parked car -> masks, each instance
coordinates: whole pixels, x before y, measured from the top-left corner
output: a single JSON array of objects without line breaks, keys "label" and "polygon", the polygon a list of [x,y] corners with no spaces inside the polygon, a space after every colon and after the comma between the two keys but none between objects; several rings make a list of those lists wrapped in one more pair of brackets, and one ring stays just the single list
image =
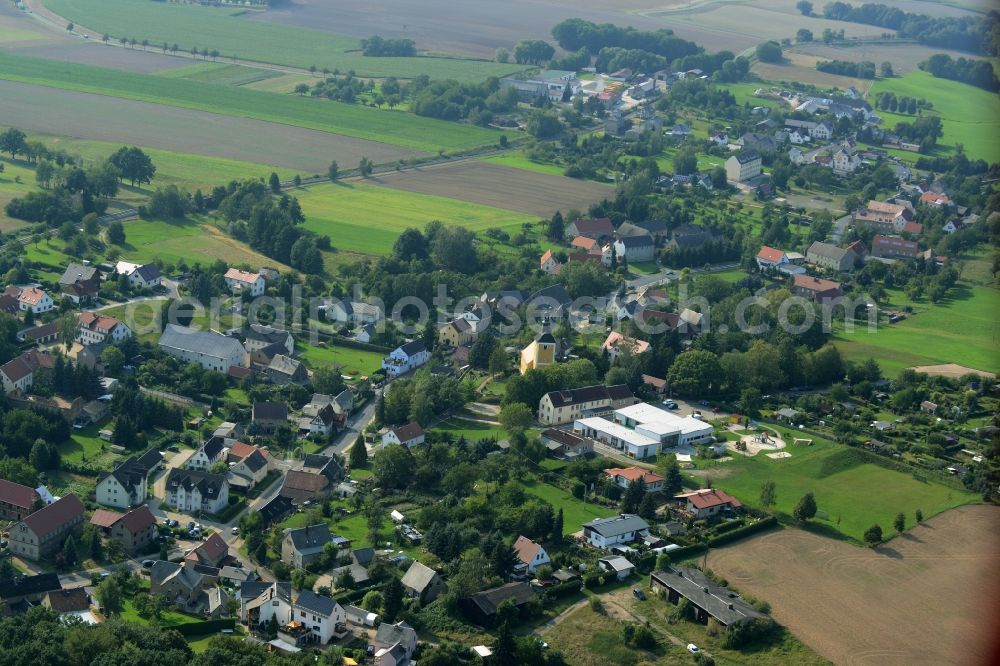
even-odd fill
[{"label": "parked car", "polygon": [[142,566],[144,569],[148,569],[152,567],[154,563],[154,561],[150,559],[147,559],[142,561]]},{"label": "parked car", "polygon": [[701,650],[695,644],[691,643],[686,646],[686,648],[690,653],[694,654],[698,654]]},{"label": "parked car", "polygon": [[666,408],[670,410],[677,410],[678,406],[676,402],[672,400],[668,400],[663,403]]},{"label": "parked car", "polygon": [[639,588],[633,588],[632,593],[633,591],[633,596],[637,599],[641,601],[646,601],[646,596],[643,590]]},{"label": "parked car", "polygon": [[239,533],[239,528],[238,526],[234,526],[231,531],[232,534],[234,535],[238,535]]}]

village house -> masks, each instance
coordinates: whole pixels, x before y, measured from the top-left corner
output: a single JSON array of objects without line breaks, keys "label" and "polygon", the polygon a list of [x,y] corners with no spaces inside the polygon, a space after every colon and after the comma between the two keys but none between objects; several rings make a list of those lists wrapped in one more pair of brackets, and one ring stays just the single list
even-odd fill
[{"label": "village house", "polygon": [[547,250],[540,258],[539,269],[542,272],[551,275],[557,275],[562,267],[558,259],[551,250]]},{"label": "village house", "polygon": [[172,469],[166,481],[166,503],[172,506],[176,511],[191,514],[199,511],[211,514],[218,514],[228,506],[229,492],[229,485],[224,475],[207,473],[203,471]]},{"label": "village house", "polygon": [[413,370],[427,363],[430,359],[430,354],[421,340],[416,340],[404,344],[392,351],[382,362],[382,367],[389,377],[397,377]]},{"label": "village house", "polygon": [[614,227],[609,218],[600,218],[596,219],[578,219],[566,225],[565,230],[565,238],[573,238],[579,236],[583,236],[598,241],[603,239],[612,237],[614,233]]},{"label": "village house", "polygon": [[762,246],[756,257],[756,261],[759,268],[763,270],[765,269],[774,268],[790,263],[786,253],[782,250],[766,246]]},{"label": "village house", "polygon": [[832,155],[832,166],[835,173],[842,174],[848,174],[852,173],[860,167],[863,162],[857,153],[840,148]]},{"label": "village house", "polygon": [[119,275],[125,276],[130,287],[138,289],[151,289],[160,286],[162,282],[162,276],[160,270],[156,265],[151,263],[143,264],[136,264],[125,261],[117,261],[115,268],[115,272]]},{"label": "village house", "polygon": [[550,426],[571,423],[582,416],[609,414],[616,409],[637,403],[638,401],[626,385],[607,386],[603,385],[596,385],[587,387],[549,392],[542,397],[539,403],[538,420],[544,425]]},{"label": "village house", "polygon": [[911,218],[912,212],[908,207],[901,204],[870,200],[865,206],[854,213],[853,220],[855,224],[867,226],[880,233],[892,234],[901,232],[906,224]]},{"label": "village house", "polygon": [[646,492],[661,492],[666,477],[646,469],[634,466],[625,468],[609,468],[603,470],[603,476],[615,482],[619,487],[628,488],[633,482],[639,482],[642,488]]},{"label": "village house", "polygon": [[344,478],[344,471],[337,457],[314,454],[310,454],[305,456],[301,470],[291,470],[287,472],[279,495],[296,502],[302,502],[314,500],[330,496],[338,483]]},{"label": "village house", "polygon": [[441,326],[438,332],[438,342],[453,348],[472,344],[477,337],[475,328],[469,320],[463,317],[459,317]]},{"label": "village house", "polygon": [[647,522],[638,516],[629,514],[622,514],[613,517],[598,519],[583,524],[583,537],[585,541],[596,548],[607,549],[617,545],[629,544],[638,539],[649,534],[649,526]]},{"label": "village house", "polygon": [[95,345],[107,342],[118,343],[132,336],[132,330],[122,322],[116,318],[91,312],[83,312],[78,316],[79,328],[77,339],[84,345]]},{"label": "village house", "polygon": [[572,459],[593,452],[593,442],[570,431],[550,428],[542,432],[539,437],[540,441],[547,449],[550,455],[561,458]]},{"label": "village house", "polygon": [[759,154],[751,150],[746,150],[729,157],[726,161],[726,180],[735,183],[741,183],[756,177],[760,175],[763,163],[760,158]]},{"label": "village house", "polygon": [[380,624],[372,643],[376,666],[405,666],[409,663],[416,649],[417,637],[415,630],[403,621],[399,621],[395,624],[386,623]]},{"label": "village house", "polygon": [[675,498],[684,501],[686,510],[698,519],[708,518],[724,511],[730,510],[734,511],[742,508],[742,504],[735,498],[718,489],[709,488],[676,495]]},{"label": "village house", "polygon": [[224,610],[229,597],[217,586],[219,581],[217,568],[200,566],[189,560],[179,563],[157,560],[149,570],[150,588],[149,594],[163,597],[168,603],[189,614],[211,617],[218,617]]},{"label": "village house", "polygon": [[650,577],[651,588],[662,590],[668,602],[677,606],[681,599],[687,599],[695,611],[695,619],[702,624],[708,624],[710,617],[723,627],[727,627],[767,616],[754,609],[752,605],[728,589],[717,584],[699,570],[692,567],[669,568],[653,572]]},{"label": "village house", "polygon": [[821,305],[832,306],[841,300],[843,296],[840,283],[834,281],[807,275],[795,275],[793,281],[793,292],[797,295],[813,300]]},{"label": "village house", "polygon": [[614,575],[616,579],[620,581],[625,579],[631,575],[635,570],[635,565],[626,558],[621,555],[598,558],[598,567],[604,571]]},{"label": "village house", "polygon": [[234,268],[229,268],[224,275],[224,281],[232,293],[237,295],[246,294],[253,298],[264,294],[266,285],[265,278],[259,273],[253,273]]},{"label": "village house", "polygon": [[535,574],[536,570],[540,567],[551,563],[551,559],[541,544],[534,541],[520,534],[513,546],[517,561],[514,566],[514,576],[521,576]]},{"label": "village house", "polygon": [[228,557],[228,545],[218,532],[215,532],[200,544],[185,555],[185,562],[190,562],[197,565],[210,567],[219,568]]},{"label": "village house", "polygon": [[167,323],[157,345],[167,353],[187,363],[197,363],[205,369],[227,374],[230,367],[244,367],[246,353],[242,344],[234,338],[217,333],[206,331],[197,331],[186,327]]},{"label": "village house", "polygon": [[440,575],[434,570],[418,561],[414,560],[400,581],[409,597],[419,599],[423,605],[431,602],[447,589],[446,585]]},{"label": "village house", "polygon": [[226,454],[225,442],[224,438],[213,436],[200,446],[188,459],[185,463],[185,467],[188,469],[207,471],[217,463],[224,461]]},{"label": "village house", "polygon": [[272,432],[280,426],[288,423],[288,408],[287,404],[283,402],[255,401],[252,406],[251,413],[251,423],[259,430],[267,433]]},{"label": "village house", "polygon": [[23,289],[17,289],[16,297],[21,311],[26,312],[30,311],[33,315],[37,315],[54,310],[54,303],[51,297],[43,290],[37,287],[28,287]]},{"label": "village house", "polygon": [[62,587],[59,576],[54,572],[31,575],[23,575],[7,580],[0,581],[0,605],[6,613],[10,614],[27,612],[31,607],[41,603],[48,594],[61,591]]},{"label": "village house", "polygon": [[921,253],[917,242],[909,240],[896,236],[875,235],[872,240],[872,256],[880,258],[893,258],[914,259]]},{"label": "village house", "polygon": [[305,365],[299,361],[283,354],[276,354],[271,360],[266,369],[266,375],[271,382],[279,385],[294,384],[305,384],[308,380],[308,374]]},{"label": "village house", "polygon": [[359,300],[353,300],[349,298],[343,300],[334,298],[324,302],[321,309],[325,314],[327,320],[344,325],[364,326],[377,324],[383,318],[383,309],[377,305],[372,304]]},{"label": "village house", "polygon": [[229,464],[230,483],[233,484],[232,474],[245,479],[251,488],[265,478],[272,471],[274,464],[272,457],[267,450],[240,442],[234,442],[227,451],[226,460]]},{"label": "village house", "polygon": [[382,436],[381,440],[382,446],[395,445],[401,445],[410,448],[425,443],[425,434],[423,429],[417,422],[411,422],[407,424],[388,429]]},{"label": "village house", "polygon": [[123,509],[144,504],[148,496],[149,478],[162,462],[162,455],[154,449],[139,457],[130,457],[115,466],[113,470],[100,478],[96,486],[95,497],[99,504]]},{"label": "village house", "polygon": [[273,344],[280,344],[283,354],[290,355],[294,353],[295,343],[292,333],[286,330],[265,325],[255,324],[238,331],[244,338],[244,347],[249,353]]},{"label": "village house", "polygon": [[620,261],[631,263],[653,261],[655,254],[655,244],[651,235],[628,236],[622,237],[615,241],[614,245],[616,254]]},{"label": "village house", "polygon": [[333,542],[333,538],[326,524],[317,524],[295,529],[285,529],[283,537],[281,551],[282,560],[295,568],[304,568],[321,557],[327,545]]},{"label": "village house", "polygon": [[101,274],[99,270],[92,266],[86,266],[71,262],[59,280],[60,291],[74,304],[79,304],[96,298],[100,285]]},{"label": "village house", "polygon": [[69,493],[58,500],[41,508],[27,516],[9,529],[9,549],[12,554],[30,560],[38,560],[52,555],[61,548],[66,538],[71,535],[78,537],[82,529],[82,524],[86,519],[84,505],[75,494]]},{"label": "village house", "polygon": [[48,591],[42,599],[41,605],[55,612],[62,621],[66,621],[72,618],[78,619],[85,624],[97,624],[97,620],[90,611],[91,605],[91,598],[84,586],[74,588]]},{"label": "village house", "polygon": [[603,343],[601,349],[607,356],[612,366],[623,354],[627,356],[635,356],[647,352],[650,348],[650,344],[646,341],[627,337],[616,331],[612,331]]},{"label": "village house", "polygon": [[498,610],[503,602],[511,601],[515,607],[519,608],[535,598],[535,593],[527,582],[513,582],[498,587],[485,590],[459,601],[460,607],[469,619],[482,626],[491,626],[495,623]]},{"label": "village house", "polygon": [[120,544],[124,552],[135,555],[143,552],[156,542],[158,534],[155,517],[146,505],[142,505],[124,514],[121,514],[103,509],[96,510],[91,517],[90,523],[101,530],[102,534],[110,541],[114,541]]},{"label": "village house", "polygon": [[344,634],[346,630],[344,609],[335,600],[308,590],[294,592],[289,582],[274,582],[248,581],[240,587],[240,620],[253,630],[265,631],[272,620],[278,625],[279,638],[292,646],[314,644],[325,645],[333,638]]},{"label": "village house", "polygon": [[12,482],[5,479],[0,479],[0,520],[20,521],[40,506],[40,499],[36,490],[27,486]]},{"label": "village house", "polygon": [[843,272],[853,271],[857,258],[853,251],[846,248],[841,248],[827,243],[816,241],[809,246],[806,255],[806,261],[811,264],[832,270]]}]

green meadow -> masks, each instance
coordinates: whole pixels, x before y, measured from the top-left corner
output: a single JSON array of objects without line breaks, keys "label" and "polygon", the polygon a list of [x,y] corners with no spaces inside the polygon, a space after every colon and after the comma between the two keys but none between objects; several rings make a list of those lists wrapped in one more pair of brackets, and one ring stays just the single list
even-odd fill
[{"label": "green meadow", "polygon": [[[835,342],[846,358],[857,361],[874,357],[888,374],[895,375],[902,369],[916,365],[955,363],[990,372],[1000,373],[1000,325],[995,314],[1000,310],[1000,291],[992,287],[961,282],[949,292],[948,297],[939,303],[913,303],[914,314],[896,324],[880,323],[877,330],[869,332],[866,326],[856,326],[854,332],[845,332],[840,326],[835,336]],[[891,308],[899,308],[906,304],[895,297],[903,298],[901,293],[891,292],[894,297]]]},{"label": "green meadow", "polygon": [[336,249],[372,255],[387,255],[400,233],[408,227],[423,228],[429,221],[438,220],[447,225],[461,225],[474,232],[493,227],[516,227],[523,223],[536,221],[533,216],[439,196],[407,192],[369,183],[341,183],[309,186],[293,193],[300,201],[306,220],[304,227],[317,233],[328,235]]},{"label": "green meadow", "polygon": [[0,53],[0,79],[97,94],[291,125],[431,152],[466,149],[498,142],[499,131],[418,116],[402,111],[382,110],[302,96],[277,94],[233,86],[224,86],[192,80],[134,73]]},{"label": "green meadow", "polygon": [[583,523],[589,522],[595,519],[613,516],[616,512],[603,506],[587,503],[572,496],[572,494],[558,487],[542,482],[536,482],[525,485],[525,491],[529,494],[544,500],[553,506],[555,510],[562,509],[564,513],[564,534],[569,535],[581,531]]},{"label": "green meadow", "polygon": [[[960,143],[964,145],[967,156],[994,162],[1000,160],[1000,101],[994,93],[963,83],[934,77],[920,70],[914,70],[901,77],[876,80],[869,93],[869,100],[873,103],[878,92],[892,92],[898,95],[925,99],[933,104],[931,112],[942,117],[943,135],[938,144],[951,148]],[[916,117],[877,110],[878,114],[883,118],[883,127],[890,128],[899,122],[913,122]]]},{"label": "green meadow", "polygon": [[343,373],[352,376],[369,376],[381,367],[381,363],[385,355],[379,352],[342,346],[330,343],[325,343],[321,346],[315,346],[300,341],[298,349],[302,357],[312,369],[334,365],[340,366]]},{"label": "green meadow", "polygon": [[223,57],[306,68],[313,66],[346,72],[353,69],[359,76],[412,78],[422,74],[437,78],[452,78],[464,81],[480,81],[490,76],[503,76],[523,68],[515,64],[503,64],[480,60],[440,57],[366,57],[361,54],[359,40],[329,33],[250,20],[241,15],[252,13],[240,8],[226,8],[187,4],[152,2],[148,0],[45,0],[46,6],[58,14],[81,25],[116,39],[123,37],[150,41],[156,51],[165,42],[189,52],[192,48],[218,50]]},{"label": "green meadow", "polygon": [[[776,488],[776,512],[790,520],[794,506],[805,493],[814,492],[818,507],[815,523],[825,529],[838,532],[860,542],[864,531],[874,523],[878,523],[886,530],[891,530],[892,520],[901,511],[907,516],[907,527],[914,525],[914,510],[919,509],[928,517],[957,506],[978,501],[978,495],[930,481],[919,480],[908,474],[867,462],[859,451],[814,437],[813,446],[789,445],[787,449],[792,458],[772,460],[762,453],[752,457],[734,455],[734,460],[722,463],[710,463],[706,473],[712,478],[713,486],[732,494],[745,503],[758,507],[761,484],[768,479],[774,481]],[[781,434],[790,442],[794,433],[786,430]]]},{"label": "green meadow", "polygon": [[20,162],[16,162],[6,158],[0,158],[0,164],[5,168],[0,174],[0,232],[9,232],[24,226],[24,221],[8,217],[4,211],[5,206],[11,199],[23,196],[36,189],[34,170],[26,167]]}]

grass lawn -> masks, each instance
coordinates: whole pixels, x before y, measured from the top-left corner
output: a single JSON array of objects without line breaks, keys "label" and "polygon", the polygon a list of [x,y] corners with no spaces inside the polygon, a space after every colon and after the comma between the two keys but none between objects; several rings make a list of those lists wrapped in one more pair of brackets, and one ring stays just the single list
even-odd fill
[{"label": "grass lawn", "polygon": [[359,76],[412,78],[426,73],[433,78],[453,78],[466,81],[480,81],[490,76],[503,76],[522,69],[519,65],[467,59],[419,57],[366,57],[361,54],[359,40],[344,36],[243,18],[242,13],[253,14],[241,8],[214,8],[195,4],[155,3],[142,0],[46,0],[45,4],[56,13],[81,25],[117,38],[123,36],[149,40],[152,44],[175,43],[183,50],[190,51],[191,47],[218,49],[226,60],[235,55],[241,59],[307,68],[311,66],[347,71],[353,69]]},{"label": "grass lawn", "polygon": [[199,636],[186,637],[186,642],[193,652],[197,654],[205,651],[211,643],[211,641],[222,634],[218,632],[215,632]]},{"label": "grass lawn", "polygon": [[58,445],[58,449],[62,459],[75,464],[79,464],[83,462],[96,463],[101,466],[110,469],[113,461],[121,457],[110,450],[111,444],[101,439],[98,435],[98,431],[109,426],[91,425],[81,430],[73,430],[71,439]]},{"label": "grass lawn", "polygon": [[[996,95],[980,88],[959,82],[934,77],[920,70],[914,70],[899,78],[876,80],[869,93],[869,99],[873,102],[878,92],[892,92],[899,96],[906,96],[926,99],[934,105],[931,112],[940,115],[944,132],[939,144],[951,147],[958,143],[963,144],[970,159],[982,159],[992,162],[1000,160],[1000,103]],[[878,110],[878,114],[883,118],[883,126],[890,128],[899,122],[913,122],[916,117]]]},{"label": "grass lawn", "polygon": [[[1000,291],[992,287],[976,285],[961,282],[949,292],[948,297],[940,303],[920,302],[912,304],[916,313],[897,324],[881,323],[876,331],[869,332],[866,327],[857,326],[851,334],[840,330],[835,337],[836,344],[849,359],[875,358],[889,374],[894,375],[904,368],[923,364],[955,363],[995,373],[1000,372],[1000,326],[995,315],[1000,307]],[[893,307],[900,307],[908,303],[899,301],[902,293],[890,292],[893,296]]]},{"label": "grass lawn", "polygon": [[121,255],[135,262],[149,262],[159,259],[167,263],[177,264],[182,258],[189,264],[198,261],[210,263],[218,259],[237,265],[245,263],[256,269],[265,266],[277,267],[281,270],[289,270],[274,260],[252,250],[245,244],[227,235],[217,228],[196,218],[187,218],[179,221],[137,220],[125,223],[126,243]]},{"label": "grass lawn", "polygon": [[[510,228],[520,227],[521,223],[538,221],[534,216],[439,196],[408,192],[367,183],[313,185],[295,192],[306,218],[305,227],[319,234],[330,235],[333,246],[341,250],[376,255],[388,254],[400,233],[408,227],[423,228],[430,221],[437,220],[447,224],[463,226],[474,232],[493,227]],[[377,214],[377,222],[373,223],[372,212]]]},{"label": "grass lawn", "polygon": [[[706,473],[713,478],[713,485],[732,494],[745,503],[758,505],[761,485],[765,480],[774,480],[776,487],[776,512],[789,518],[796,503],[807,492],[814,492],[819,512],[813,522],[831,532],[838,532],[860,543],[864,531],[875,522],[889,530],[897,513],[901,511],[907,515],[907,527],[912,526],[914,511],[919,508],[928,517],[953,507],[978,501],[977,495],[932,482],[918,481],[910,475],[863,461],[857,451],[814,437],[813,446],[788,446],[791,458],[773,460],[762,454],[753,457],[735,456],[733,461],[713,464]],[[783,430],[783,435],[788,442],[793,434]]]},{"label": "grass lawn", "polygon": [[0,174],[0,232],[6,233],[25,226],[25,222],[6,215],[4,208],[11,199],[21,197],[32,191],[37,189],[34,170],[26,167],[21,161],[13,161],[7,158],[0,158],[0,164],[5,168]]},{"label": "grass lawn", "polygon": [[343,373],[353,376],[363,375],[368,376],[381,367],[381,363],[385,355],[378,352],[359,349],[343,346],[338,346],[334,343],[327,342],[321,347],[309,345],[303,341],[297,345],[302,357],[313,369],[330,365],[340,365]]},{"label": "grass lawn", "polygon": [[640,663],[675,663],[660,660],[669,654],[676,659],[676,663],[681,663],[683,648],[672,645],[668,648],[661,646],[654,652],[626,646],[622,641],[619,621],[597,613],[587,606],[582,606],[571,613],[562,621],[544,634],[545,640],[555,649],[560,651],[569,663],[585,666],[595,666],[609,664],[634,665]]},{"label": "grass lawn", "polygon": [[[161,625],[165,628],[186,624],[202,622],[200,619],[170,610],[164,610],[161,616]],[[142,625],[149,625],[149,621],[139,616],[131,600],[126,600],[122,611],[119,617],[127,622]]]},{"label": "grass lawn", "polygon": [[463,437],[471,443],[486,438],[501,440],[507,436],[506,431],[500,427],[481,422],[457,418],[452,418],[435,425],[432,429],[438,432],[449,432],[455,440]]},{"label": "grass lawn", "polygon": [[526,492],[546,501],[553,506],[555,511],[562,509],[564,513],[564,534],[570,535],[580,530],[582,524],[598,518],[608,517],[617,514],[614,510],[594,504],[587,503],[572,496],[572,494],[552,485],[542,482],[524,483]]},{"label": "grass lawn", "polygon": [[0,54],[0,79],[40,85],[273,122],[318,130],[431,152],[465,149],[498,142],[499,131],[418,116],[407,112],[376,109],[295,95],[282,95],[245,88],[106,69],[92,66]]}]

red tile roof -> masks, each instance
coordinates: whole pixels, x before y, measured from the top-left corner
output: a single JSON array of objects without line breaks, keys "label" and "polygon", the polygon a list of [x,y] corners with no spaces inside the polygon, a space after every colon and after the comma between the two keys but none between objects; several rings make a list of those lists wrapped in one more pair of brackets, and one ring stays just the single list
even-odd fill
[{"label": "red tile roof", "polygon": [[106,528],[110,528],[122,518],[124,514],[104,509],[96,509],[90,519],[90,523],[98,527]]},{"label": "red tile roof", "polygon": [[228,553],[228,546],[218,533],[214,533],[200,545],[189,553],[185,558],[191,560],[197,559],[214,565],[222,560]]},{"label": "red tile roof", "polygon": [[224,276],[225,278],[235,280],[249,284],[253,284],[260,277],[260,273],[252,273],[235,268],[229,268]]},{"label": "red tile roof", "polygon": [[785,253],[781,250],[767,246],[762,246],[757,256],[758,259],[775,263],[780,262],[781,258]]},{"label": "red tile roof", "polygon": [[29,487],[6,480],[0,478],[0,502],[2,502],[26,509],[30,509],[33,505],[37,497],[36,491]]},{"label": "red tile roof", "polygon": [[92,330],[108,333],[114,329],[121,322],[116,318],[91,312],[84,312],[79,315],[79,321],[80,325]]},{"label": "red tile roof", "polygon": [[419,437],[425,433],[418,423],[414,422],[411,422],[405,425],[393,428],[392,431],[400,442],[406,442]]},{"label": "red tile roof", "polygon": [[120,521],[125,528],[133,535],[149,527],[156,524],[156,519],[150,510],[147,505],[142,505],[124,515]]},{"label": "red tile roof", "polygon": [[525,564],[530,565],[538,553],[541,549],[541,545],[524,536],[519,536],[513,546],[518,559]]},{"label": "red tile roof", "polygon": [[38,288],[30,287],[21,291],[18,297],[19,300],[30,305],[37,305],[46,295],[44,291]]},{"label": "red tile roof", "polygon": [[641,480],[644,485],[665,481],[665,477],[654,472],[635,466],[631,466],[626,468],[610,468],[603,471],[606,476],[613,477],[621,477],[631,482],[637,480]]},{"label": "red tile roof", "polygon": [[594,239],[583,236],[576,236],[571,242],[571,246],[579,247],[588,251],[592,250],[599,243]]},{"label": "red tile roof", "polygon": [[719,489],[704,489],[676,496],[685,499],[696,509],[704,509],[722,505],[728,505],[734,508],[740,508],[742,505],[738,500]]},{"label": "red tile roof", "polygon": [[838,289],[842,286],[834,281],[807,275],[796,275],[794,278],[794,287],[804,289],[815,292],[823,292]]},{"label": "red tile roof", "polygon": [[84,506],[75,494],[70,493],[59,500],[39,510],[25,518],[23,522],[40,540],[66,524],[84,516]]}]

